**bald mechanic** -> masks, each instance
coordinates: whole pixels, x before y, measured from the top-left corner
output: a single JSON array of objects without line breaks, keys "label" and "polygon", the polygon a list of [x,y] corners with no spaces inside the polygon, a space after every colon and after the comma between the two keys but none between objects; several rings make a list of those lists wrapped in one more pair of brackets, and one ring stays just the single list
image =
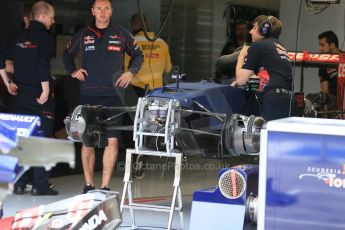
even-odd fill
[{"label": "bald mechanic", "polygon": [[[54,108],[54,103],[50,89],[51,82],[50,65],[50,61],[54,53],[55,47],[55,42],[52,36],[47,32],[54,23],[55,13],[54,8],[48,3],[44,1],[39,1],[32,6],[32,19],[27,29],[20,32],[15,37],[10,43],[8,49],[9,58],[13,57],[14,73],[13,81],[9,80],[4,82],[8,87],[10,94],[16,94],[12,99],[10,103],[10,112],[20,114],[35,115],[40,117],[41,121],[41,128],[45,137],[50,137],[53,130]],[[52,190],[49,186],[47,173],[43,167],[32,167],[33,177],[31,195],[57,195],[58,191]],[[25,174],[17,181],[14,187],[14,192],[18,195],[24,194],[29,175]],[[50,153],[42,153],[42,157],[46,154]]]}]

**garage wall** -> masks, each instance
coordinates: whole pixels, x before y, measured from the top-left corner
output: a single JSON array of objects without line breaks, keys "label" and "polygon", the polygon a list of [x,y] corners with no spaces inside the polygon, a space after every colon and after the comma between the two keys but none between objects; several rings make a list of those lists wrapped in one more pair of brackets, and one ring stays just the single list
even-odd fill
[{"label": "garage wall", "polygon": [[[55,27],[59,27],[53,29],[53,33],[57,32],[59,34],[73,34],[78,27],[89,24],[93,18],[91,14],[91,0],[50,0],[55,9],[56,13],[55,19],[56,23]],[[8,35],[16,32],[21,29],[21,21],[20,12],[24,4],[36,1],[37,0],[0,0],[0,22],[3,27],[0,34],[0,44],[7,40]],[[129,19],[132,14],[137,11],[137,6],[136,4],[137,0],[112,0],[114,9],[113,16],[113,22],[123,25],[129,28]],[[158,28],[160,24],[160,0],[152,0],[148,1],[142,1],[143,8],[147,13],[148,19],[150,20],[152,29]]]},{"label": "garage wall", "polygon": [[[339,42],[339,46],[341,46],[344,40],[344,31],[345,1],[340,1],[340,4],[332,5],[320,14],[308,14],[305,9],[304,0],[302,3],[302,9],[300,23],[299,36],[297,50],[301,51],[318,52],[318,34],[327,30],[333,30],[338,36]],[[297,16],[298,16],[299,0],[290,1],[282,0],[280,2],[280,18],[283,23],[283,27],[282,34],[280,39],[288,50],[294,50],[296,42]],[[318,70],[315,68],[309,68],[304,71],[305,78],[304,85],[304,93],[310,93],[318,92],[320,91],[318,75]],[[300,90],[300,75],[301,71],[299,67],[296,69],[295,86],[295,90]]]},{"label": "garage wall", "polygon": [[0,34],[0,44],[2,44],[7,41],[9,36],[19,30],[21,25],[21,22],[19,18],[19,14],[18,9],[20,9],[21,5],[19,1],[2,0],[0,4],[0,22],[2,26],[2,28]]},{"label": "garage wall", "polygon": [[[209,79],[214,77],[215,63],[226,40],[226,22],[223,16],[228,0],[175,0],[172,13],[167,26],[163,32],[162,37],[169,43],[173,65],[178,65],[187,76],[189,81],[196,81],[202,79]],[[279,8],[279,0],[263,0],[259,1],[243,0],[234,0],[230,3],[241,5],[278,10]],[[161,0],[161,21],[166,13],[170,0]]]},{"label": "garage wall", "polygon": [[[183,73],[188,73],[189,80],[196,78],[201,78],[206,77],[209,75],[211,68],[210,66],[212,61],[212,38],[213,16],[213,6],[212,1],[206,0],[191,0],[187,1],[183,0],[175,0],[167,25],[162,34],[162,38],[164,38],[169,45],[173,64],[179,66]],[[165,16],[168,9],[168,4],[170,0],[161,2],[162,6],[161,15],[162,21]]]},{"label": "garage wall", "polygon": [[[261,8],[264,8],[272,10],[279,10],[280,5],[280,1],[278,0],[260,0],[256,1],[250,0],[231,0],[230,2],[233,4],[241,5],[245,6]],[[290,1],[292,0],[288,0]]]},{"label": "garage wall", "polygon": [[[127,0],[125,1],[121,0],[113,0],[112,2],[114,11],[113,12],[112,22],[123,26],[130,30],[130,17],[134,14],[138,12],[137,1],[138,0]],[[152,0],[148,1],[142,0],[142,9],[146,16],[148,21],[149,27],[150,30],[154,31],[158,31],[160,24],[160,0]]]}]

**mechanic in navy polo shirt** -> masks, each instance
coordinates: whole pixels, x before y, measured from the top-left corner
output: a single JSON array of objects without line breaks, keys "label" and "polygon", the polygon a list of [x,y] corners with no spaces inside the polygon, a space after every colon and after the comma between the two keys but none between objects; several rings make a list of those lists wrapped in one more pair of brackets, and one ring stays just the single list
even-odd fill
[{"label": "mechanic in navy polo shirt", "polygon": [[[64,53],[63,58],[66,72],[82,82],[81,87],[80,104],[98,105],[107,106],[118,106],[122,105],[124,90],[129,84],[133,77],[139,70],[142,64],[143,60],[142,52],[129,32],[120,26],[115,26],[110,24],[112,13],[112,4],[110,0],[93,0],[91,11],[95,19],[95,24],[83,28],[75,34]],[[119,137],[120,131],[107,131],[108,144],[104,150],[103,161],[103,173],[102,182],[100,188],[104,190],[110,190],[109,185],[112,174],[118,155]],[[95,156],[95,151],[94,147],[83,144],[82,149],[82,161],[85,180],[85,185],[83,189],[83,194],[95,189],[95,185],[93,176],[94,172]],[[83,61],[81,69],[77,69],[73,58],[81,51]],[[126,52],[131,57],[131,61],[129,65],[128,71],[124,71],[124,56]],[[114,123],[121,124],[121,119],[117,119]],[[114,114],[107,114],[111,116]]]}]

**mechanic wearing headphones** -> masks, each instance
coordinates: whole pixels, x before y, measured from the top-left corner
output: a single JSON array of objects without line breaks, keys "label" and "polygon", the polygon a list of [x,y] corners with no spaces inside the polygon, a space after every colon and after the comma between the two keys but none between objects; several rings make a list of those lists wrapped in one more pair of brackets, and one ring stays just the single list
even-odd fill
[{"label": "mechanic wearing headphones", "polygon": [[254,75],[258,76],[260,80],[259,91],[258,96],[261,103],[261,116],[267,121],[278,119],[295,115],[296,111],[295,106],[295,100],[292,90],[292,66],[289,59],[287,51],[278,40],[279,36],[281,32],[282,24],[280,20],[273,16],[260,15],[254,19],[252,23],[253,27],[249,34],[251,34],[253,43],[250,47],[246,46],[240,52],[236,68],[236,85],[245,85],[250,77]]}]

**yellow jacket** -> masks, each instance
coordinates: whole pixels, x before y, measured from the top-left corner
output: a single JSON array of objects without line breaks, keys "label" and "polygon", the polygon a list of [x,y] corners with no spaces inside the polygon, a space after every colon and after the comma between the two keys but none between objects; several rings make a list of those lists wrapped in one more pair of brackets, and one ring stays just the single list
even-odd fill
[{"label": "yellow jacket", "polygon": [[[144,56],[144,61],[139,71],[133,78],[130,84],[144,89],[146,84],[148,84],[150,90],[159,87],[163,87],[163,74],[170,72],[172,67],[170,55],[168,46],[165,41],[159,38],[155,42],[151,42],[146,39],[143,32],[138,32],[134,37]],[[125,60],[126,71],[127,71],[130,58],[127,54]],[[155,33],[151,32],[148,32],[149,37],[153,37]]]}]

